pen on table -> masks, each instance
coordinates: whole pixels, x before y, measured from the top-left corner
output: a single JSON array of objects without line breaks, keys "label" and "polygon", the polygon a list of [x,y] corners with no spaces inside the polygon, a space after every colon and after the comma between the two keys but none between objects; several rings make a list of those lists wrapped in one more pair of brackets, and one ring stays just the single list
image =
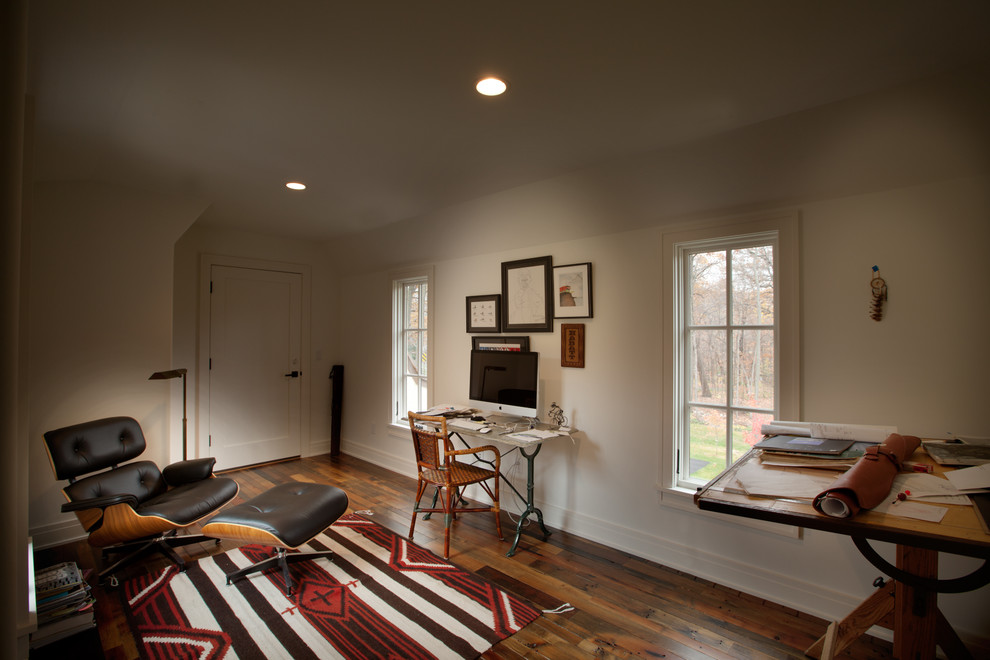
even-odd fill
[{"label": "pen on table", "polygon": [[928,473],[933,473],[933,467],[927,464],[915,462],[903,462],[902,464],[905,470],[917,472]]}]

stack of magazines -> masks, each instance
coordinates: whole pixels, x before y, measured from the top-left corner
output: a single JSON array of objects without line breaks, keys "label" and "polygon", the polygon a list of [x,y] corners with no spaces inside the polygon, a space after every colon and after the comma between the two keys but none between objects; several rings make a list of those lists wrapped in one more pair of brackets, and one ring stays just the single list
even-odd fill
[{"label": "stack of magazines", "polygon": [[38,629],[31,635],[31,648],[37,648],[95,626],[94,603],[90,588],[75,562],[65,562],[36,571],[35,582],[37,606]]}]

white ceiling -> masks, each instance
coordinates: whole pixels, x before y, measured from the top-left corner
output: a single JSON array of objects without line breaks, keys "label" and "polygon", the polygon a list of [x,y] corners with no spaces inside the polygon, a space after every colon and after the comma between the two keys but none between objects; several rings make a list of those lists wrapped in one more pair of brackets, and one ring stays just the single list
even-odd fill
[{"label": "white ceiling", "polygon": [[[470,0],[332,1],[34,0],[30,3],[29,90],[35,98],[35,180],[97,180],[193,197],[210,204],[200,222],[317,241],[380,227],[462,201],[635,153],[647,152],[927,76],[990,57],[990,3],[985,0],[708,0],[490,1]],[[476,80],[492,73],[503,77],[510,87],[503,97],[483,98],[472,89]],[[304,181],[310,188],[299,194],[284,189],[286,180]]]}]

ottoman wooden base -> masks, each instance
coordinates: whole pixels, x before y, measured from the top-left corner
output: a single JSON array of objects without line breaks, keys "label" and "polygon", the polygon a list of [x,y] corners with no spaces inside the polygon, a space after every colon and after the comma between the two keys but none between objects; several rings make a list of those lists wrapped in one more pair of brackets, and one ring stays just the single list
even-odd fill
[{"label": "ottoman wooden base", "polygon": [[273,556],[227,575],[227,584],[245,575],[277,567],[282,568],[287,596],[291,595],[292,584],[288,563],[332,556],[332,551],[288,553],[286,549],[294,549],[306,543],[328,527],[347,511],[348,499],[345,491],[330,485],[299,482],[278,485],[248,501],[221,512],[203,527],[202,534],[215,538],[242,541],[271,546],[276,549]]}]

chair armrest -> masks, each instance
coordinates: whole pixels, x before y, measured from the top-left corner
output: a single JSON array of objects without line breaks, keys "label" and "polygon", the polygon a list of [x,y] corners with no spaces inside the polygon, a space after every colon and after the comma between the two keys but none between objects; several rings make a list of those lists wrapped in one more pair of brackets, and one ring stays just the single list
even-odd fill
[{"label": "chair armrest", "polygon": [[165,467],[161,472],[168,486],[174,487],[203,480],[211,477],[213,467],[216,461],[215,457],[206,457],[197,459],[191,459],[174,463]]},{"label": "chair armrest", "polygon": [[446,451],[445,456],[454,456],[472,454],[478,454],[488,450],[495,454],[494,463],[496,471],[498,471],[500,467],[500,454],[496,447],[489,445],[481,446],[457,450]]},{"label": "chair armrest", "polygon": [[126,504],[135,509],[138,505],[138,501],[136,496],[129,494],[114,495],[73,501],[63,504],[61,508],[61,512],[71,512],[89,509],[104,509],[117,504]]}]

